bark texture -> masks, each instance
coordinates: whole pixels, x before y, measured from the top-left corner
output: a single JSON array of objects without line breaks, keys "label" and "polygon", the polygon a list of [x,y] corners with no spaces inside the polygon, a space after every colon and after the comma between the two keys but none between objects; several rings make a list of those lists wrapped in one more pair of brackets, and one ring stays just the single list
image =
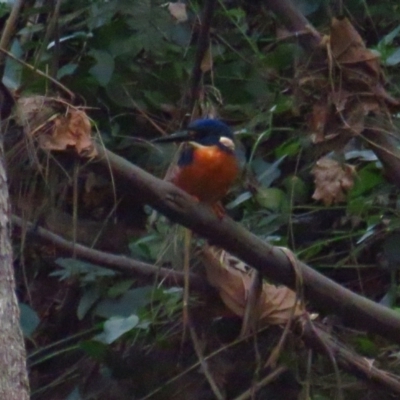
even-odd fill
[{"label": "bark texture", "polygon": [[19,309],[15,292],[15,284],[11,241],[10,234],[10,215],[9,200],[4,158],[3,147],[1,143],[0,148],[0,399],[9,400],[25,400],[29,399],[29,386],[26,365],[26,355],[22,333],[20,328],[19,317]]}]

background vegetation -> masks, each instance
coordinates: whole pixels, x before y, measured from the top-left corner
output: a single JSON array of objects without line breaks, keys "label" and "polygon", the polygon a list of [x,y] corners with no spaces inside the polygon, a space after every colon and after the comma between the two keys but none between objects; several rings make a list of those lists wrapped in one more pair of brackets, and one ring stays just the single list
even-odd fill
[{"label": "background vegetation", "polygon": [[[313,31],[289,32],[269,2],[216,0],[206,52],[200,52],[202,30],[200,17],[212,2],[201,1],[115,0],[58,1],[28,2],[20,9],[5,64],[3,81],[18,103],[5,138],[15,228],[14,249],[22,325],[26,340],[33,399],[215,399],[207,374],[199,370],[203,355],[218,352],[207,368],[226,399],[235,399],[274,369],[264,363],[282,335],[281,329],[263,329],[259,334],[257,351],[252,340],[238,340],[241,321],[214,292],[195,291],[189,302],[194,326],[183,335],[181,284],[161,283],[132,270],[104,267],[104,263],[92,264],[41,239],[38,226],[74,242],[105,252],[125,255],[143,263],[181,270],[183,238],[179,229],[135,199],[135,194],[90,160],[90,143],[68,137],[64,129],[42,142],[64,114],[70,121],[81,112],[89,116],[95,141],[161,178],[177,150],[173,146],[155,147],[149,140],[181,128],[194,117],[209,116],[223,119],[234,129],[244,173],[225,201],[228,214],[262,239],[289,248],[302,260],[350,289],[397,310],[400,227],[397,151],[400,45],[399,4],[391,0],[339,2],[302,0],[295,5],[323,37],[322,45],[311,50],[303,43]],[[277,363],[286,369],[257,395],[261,399],[286,398],[391,398],[387,391],[368,387],[337,367],[330,357],[320,357],[305,349],[295,335],[287,340]],[[395,374],[399,373],[398,348],[382,339],[347,330],[338,319],[328,317],[326,324],[347,346]],[[194,250],[204,242],[193,239],[192,271],[204,280],[204,261]],[[12,4],[1,3],[1,19],[7,21]],[[348,28],[353,48],[346,54],[348,37],[340,35]],[[288,316],[288,310],[273,306],[273,310]],[[227,266],[238,262],[225,256]]]}]

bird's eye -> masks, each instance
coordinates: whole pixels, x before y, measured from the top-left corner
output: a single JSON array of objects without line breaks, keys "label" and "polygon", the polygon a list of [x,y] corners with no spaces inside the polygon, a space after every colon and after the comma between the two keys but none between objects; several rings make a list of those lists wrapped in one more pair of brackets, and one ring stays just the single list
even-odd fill
[{"label": "bird's eye", "polygon": [[233,151],[235,150],[235,146],[233,140],[227,137],[223,136],[221,138],[220,136],[219,142],[223,145],[229,149]]}]

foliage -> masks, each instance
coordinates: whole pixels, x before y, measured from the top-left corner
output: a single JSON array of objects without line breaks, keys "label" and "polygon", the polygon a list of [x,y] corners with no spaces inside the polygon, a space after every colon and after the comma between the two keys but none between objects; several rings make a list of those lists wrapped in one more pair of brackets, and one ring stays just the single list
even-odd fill
[{"label": "foliage", "polygon": [[[385,176],[384,167],[359,134],[352,136],[345,146],[330,141],[330,120],[325,124],[320,142],[313,140],[311,119],[321,127],[324,90],[341,85],[343,77],[334,77],[322,88],[309,77],[321,73],[310,69],[308,57],[301,48],[299,38],[276,30],[277,20],[261,2],[219,1],[214,15],[210,49],[202,64],[204,72],[194,111],[185,109],[199,33],[198,17],[205,4],[201,1],[167,3],[160,0],[62,1],[59,18],[49,3],[24,8],[10,51],[16,57],[49,74],[76,94],[76,105],[85,106],[102,143],[132,161],[161,176],[175,149],[169,147],[155,148],[147,140],[185,125],[189,114],[219,116],[235,129],[244,176],[228,196],[226,208],[233,217],[263,239],[291,248],[302,260],[350,285],[354,289],[379,300],[391,295],[391,306],[396,307],[398,254],[397,245],[400,221],[398,188]],[[149,353],[159,346],[164,349],[174,345],[180,331],[181,288],[153,285],[141,277],[133,278],[81,260],[58,257],[50,269],[34,249],[29,258],[39,265],[38,272],[19,278],[27,286],[21,300],[21,323],[35,361],[35,351],[44,352],[35,365],[44,365],[52,359],[58,359],[58,373],[63,362],[71,366],[71,376],[80,371],[74,361],[80,357],[88,363],[98,361],[107,367],[100,375],[105,378],[118,372],[113,362],[115,348],[121,351],[121,366],[129,347],[142,346]],[[71,217],[72,224],[89,216],[103,229],[124,197],[113,187],[103,205],[101,178],[89,191],[89,179],[83,166],[77,202],[69,192],[74,171],[70,161],[60,160],[51,165],[55,168],[47,174],[43,166],[29,185],[38,186],[45,195]],[[400,31],[393,1],[357,1],[345,5],[345,11],[369,47],[381,57],[390,85],[388,89],[392,96],[399,96]],[[181,238],[166,220],[160,218],[141,235],[131,235],[123,251],[135,260],[177,267],[182,265]],[[7,59],[3,81],[21,95],[63,93],[61,89],[14,60]],[[319,30],[326,31],[329,24],[325,1],[309,0],[300,2],[301,10]],[[29,286],[47,286],[49,280],[55,291],[56,302],[32,300]],[[50,378],[36,381],[33,399],[61,383]],[[371,341],[357,339],[355,344],[365,355],[376,354],[376,346]],[[69,398],[85,398],[78,389],[79,379],[73,377],[69,389]],[[392,114],[390,127],[383,125],[382,130],[393,136],[397,132],[398,114]],[[58,330],[55,308],[72,327]],[[373,127],[384,118],[379,112],[364,124]],[[325,398],[328,391],[316,384],[318,391],[312,398]],[[97,218],[92,204],[108,211]],[[54,184],[54,170],[62,171],[62,178]],[[120,219],[130,219],[130,203]],[[186,9],[171,8],[171,4],[186,4]],[[106,241],[111,242],[114,235],[106,232]],[[71,291],[75,293],[72,303],[67,304]],[[32,162],[30,157],[22,163],[24,168]],[[98,231],[90,244],[96,245]],[[55,347],[46,348],[54,340]],[[155,221],[149,211],[146,216]]]}]

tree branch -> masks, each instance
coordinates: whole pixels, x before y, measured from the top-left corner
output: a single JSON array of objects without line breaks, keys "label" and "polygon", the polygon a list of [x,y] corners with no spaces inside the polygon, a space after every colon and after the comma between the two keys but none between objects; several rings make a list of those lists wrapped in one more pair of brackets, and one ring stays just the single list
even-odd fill
[{"label": "tree branch", "polygon": [[283,20],[286,27],[289,31],[298,35],[301,45],[308,50],[316,50],[321,42],[322,36],[312,26],[307,19],[296,7],[290,0],[266,0],[265,4],[267,8]]},{"label": "tree branch", "polygon": [[297,323],[294,329],[304,341],[308,347],[326,356],[327,349],[332,354],[340,367],[344,370],[352,374],[370,384],[371,382],[395,393],[400,394],[400,382],[397,376],[377,368],[371,364],[371,361],[357,354],[346,347],[346,346],[326,332],[316,324],[302,317]]},{"label": "tree branch", "polygon": [[[95,159],[105,169],[111,169],[117,177],[130,186],[136,199],[148,204],[172,220],[191,229],[196,233],[208,239],[212,244],[222,247],[262,273],[265,277],[294,289],[296,280],[293,266],[283,250],[266,243],[226,216],[221,220],[206,206],[193,200],[189,195],[172,184],[158,179],[119,156],[99,146],[98,147],[99,156]],[[302,262],[298,261],[296,268],[301,276],[305,297],[318,310],[339,315],[346,325],[378,334],[400,344],[400,318],[399,314],[374,302],[356,294],[320,274]]]},{"label": "tree branch", "polygon": [[[78,258],[101,265],[129,276],[136,276],[139,274],[143,276],[154,276],[169,285],[183,285],[184,275],[182,272],[172,270],[167,268],[159,267],[123,256],[115,255],[90,248],[80,244],[74,243],[65,239],[60,236],[40,227],[35,227],[33,223],[28,222],[13,214],[11,222],[22,230],[28,230],[28,234],[33,234],[39,237],[40,239],[53,244],[59,249],[67,254],[71,255],[75,254]],[[206,290],[210,288],[206,280],[191,273],[190,278],[191,287],[198,290]]]}]

